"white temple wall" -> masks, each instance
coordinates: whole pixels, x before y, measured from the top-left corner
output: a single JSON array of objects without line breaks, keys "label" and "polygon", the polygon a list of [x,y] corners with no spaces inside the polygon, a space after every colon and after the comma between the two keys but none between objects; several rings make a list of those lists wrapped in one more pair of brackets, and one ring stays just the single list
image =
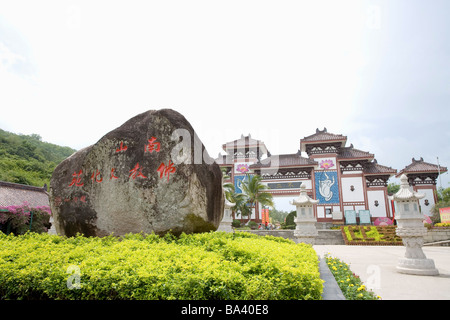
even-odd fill
[{"label": "white temple wall", "polygon": [[325,218],[325,210],[323,206],[317,206],[317,218]]},{"label": "white temple wall", "polygon": [[[385,195],[384,190],[368,190],[367,192],[369,208],[372,217],[386,217],[386,215],[388,211],[386,207]],[[378,201],[378,206],[375,206],[375,201]]]},{"label": "white temple wall", "polygon": [[[361,177],[341,177],[342,195],[343,202],[362,202],[365,200],[364,197],[363,178]],[[351,191],[351,186],[353,185],[354,187],[354,191]]]},{"label": "white temple wall", "polygon": [[[419,199],[420,209],[421,207],[421,213],[430,216],[432,215],[431,210],[435,203],[434,196],[434,191],[430,186],[429,190],[428,188],[417,188],[417,192],[425,194],[425,198]],[[428,206],[425,205],[425,200],[428,200]]]}]

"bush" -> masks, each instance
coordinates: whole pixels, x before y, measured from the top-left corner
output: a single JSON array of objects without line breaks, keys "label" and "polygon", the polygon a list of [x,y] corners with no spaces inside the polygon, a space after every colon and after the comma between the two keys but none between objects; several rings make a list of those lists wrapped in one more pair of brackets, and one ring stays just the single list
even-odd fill
[{"label": "bush", "polygon": [[240,220],[233,220],[232,225],[234,228],[238,228],[242,225],[241,224]]},{"label": "bush", "polygon": [[294,229],[296,228],[295,219],[297,217],[297,213],[294,209],[294,211],[291,211],[286,217],[285,222],[281,224],[281,229]]},{"label": "bush", "polygon": [[[12,206],[0,207],[0,231],[8,232],[9,231],[16,235],[23,234],[28,231],[39,233],[47,232],[51,225],[49,221],[51,212],[49,206],[31,207],[26,203],[19,206]],[[29,228],[31,223],[31,229]]]},{"label": "bush", "polygon": [[252,229],[256,229],[258,227],[258,223],[257,223],[254,221],[249,221],[248,223],[248,227],[250,227]]},{"label": "bush", "polygon": [[450,227],[450,223],[437,223],[433,226],[436,227]]},{"label": "bush", "polygon": [[232,233],[216,232],[186,235],[182,234],[178,239],[171,234],[161,237],[155,235],[131,234],[121,237],[88,238],[79,235],[71,238],[45,234],[27,233],[21,236],[6,235],[0,232],[0,299],[212,299],[321,299],[324,284],[320,278],[317,255],[311,246],[276,237],[263,237],[241,232]]}]

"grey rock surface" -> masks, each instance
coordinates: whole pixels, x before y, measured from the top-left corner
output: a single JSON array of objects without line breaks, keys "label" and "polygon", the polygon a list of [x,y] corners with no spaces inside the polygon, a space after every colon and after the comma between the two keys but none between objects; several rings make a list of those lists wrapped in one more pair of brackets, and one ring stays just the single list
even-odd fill
[{"label": "grey rock surface", "polygon": [[50,185],[50,201],[57,234],[71,236],[80,233],[89,236],[123,235],[130,232],[134,233],[138,232],[164,234],[170,230],[175,234],[201,232],[216,230],[223,216],[224,198],[222,188],[222,174],[218,165],[211,159],[189,123],[182,114],[170,109],[147,111],[132,118],[116,129],[106,134],[95,144],[77,152],[62,162],[54,171]]}]

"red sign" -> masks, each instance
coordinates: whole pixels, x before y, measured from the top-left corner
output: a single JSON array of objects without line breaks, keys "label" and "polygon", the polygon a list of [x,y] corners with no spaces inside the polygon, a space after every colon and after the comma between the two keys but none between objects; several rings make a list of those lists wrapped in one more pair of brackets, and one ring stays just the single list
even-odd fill
[{"label": "red sign", "polygon": [[439,210],[441,221],[441,223],[450,223],[450,207],[445,207],[447,208],[440,208]]}]

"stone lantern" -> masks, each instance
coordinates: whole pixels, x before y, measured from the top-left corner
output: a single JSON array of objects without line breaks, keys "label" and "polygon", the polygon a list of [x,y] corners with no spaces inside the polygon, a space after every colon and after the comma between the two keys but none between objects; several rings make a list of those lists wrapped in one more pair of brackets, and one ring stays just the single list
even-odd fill
[{"label": "stone lantern", "polygon": [[400,258],[397,267],[397,271],[401,273],[420,275],[438,275],[439,273],[434,264],[433,259],[427,259],[422,249],[424,240],[423,238],[427,231],[423,224],[423,214],[419,213],[418,200],[426,195],[411,190],[409,186],[407,175],[403,174],[400,179],[401,181],[400,189],[397,193],[390,197],[391,200],[395,200],[397,204],[397,210],[395,218],[397,222],[396,234],[402,238],[403,243],[406,248],[405,258]]},{"label": "stone lantern", "polygon": [[312,199],[308,196],[306,191],[306,187],[303,183],[300,188],[300,196],[289,203],[296,206],[297,216],[295,220],[296,228],[294,232],[294,236],[298,242],[302,242],[314,245],[315,239],[318,235],[316,227],[316,219],[314,215],[313,209],[313,205],[318,203],[320,201]]},{"label": "stone lantern", "polygon": [[217,231],[232,232],[233,232],[232,225],[232,212],[231,208],[235,206],[235,203],[229,202],[225,197],[225,201],[223,218],[217,230]]}]

